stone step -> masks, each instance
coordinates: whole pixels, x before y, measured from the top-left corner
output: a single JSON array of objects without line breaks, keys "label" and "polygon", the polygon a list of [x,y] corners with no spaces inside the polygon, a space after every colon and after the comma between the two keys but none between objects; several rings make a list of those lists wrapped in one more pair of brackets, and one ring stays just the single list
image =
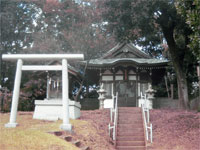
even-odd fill
[{"label": "stone step", "polygon": [[116,145],[119,146],[145,146],[145,142],[143,141],[117,141]]},{"label": "stone step", "polygon": [[55,130],[54,135],[58,136],[62,136],[63,134],[63,132],[61,131],[56,131]]},{"label": "stone step", "polygon": [[129,107],[129,108],[118,107],[118,110],[129,111],[141,111],[141,108],[133,108]]},{"label": "stone step", "polygon": [[121,111],[133,111],[138,112],[136,111],[141,112],[141,108],[137,109],[131,108],[126,108],[118,107],[118,110]]},{"label": "stone step", "polygon": [[137,107],[119,107],[120,110],[141,110],[141,108]]},{"label": "stone step", "polygon": [[142,116],[130,116],[132,117],[126,116],[118,116],[118,120],[142,120]]},{"label": "stone step", "polygon": [[144,146],[117,146],[117,150],[146,150],[146,147]]},{"label": "stone step", "polygon": [[129,136],[125,135],[127,136],[119,136],[117,137],[117,141],[141,141],[145,140],[145,139],[144,135],[137,136],[133,135],[135,136]]},{"label": "stone step", "polygon": [[136,110],[118,110],[118,113],[121,114],[141,114],[143,112]]},{"label": "stone step", "polygon": [[144,132],[144,129],[142,127],[138,128],[140,127],[134,128],[131,127],[125,128],[118,127],[117,130],[119,132],[124,132],[128,131],[126,132],[133,131],[140,132]]},{"label": "stone step", "polygon": [[117,136],[144,136],[144,132],[138,131],[139,132],[135,131],[129,131],[125,132],[117,132]]},{"label": "stone step", "polygon": [[140,112],[132,112],[134,113],[130,112],[119,112],[118,115],[118,117],[127,117],[125,118],[130,117],[131,117],[134,116],[132,117],[138,116],[142,116],[142,113]]},{"label": "stone step", "polygon": [[[118,124],[117,127],[120,128],[127,128],[125,129],[131,128],[129,129],[138,128],[143,128],[143,123],[141,124],[136,124],[138,123],[135,124],[125,123],[123,124]],[[140,126],[139,127],[139,125],[140,125]]]},{"label": "stone step", "polygon": [[118,112],[118,121],[117,136],[116,147],[117,145],[117,150],[146,150],[144,133],[143,122],[142,113],[141,108],[125,107],[120,107]]},{"label": "stone step", "polygon": [[134,124],[143,125],[143,120],[118,120],[118,124]]},{"label": "stone step", "polygon": [[142,117],[137,117],[139,118],[118,118],[119,121],[143,121]]},{"label": "stone step", "polygon": [[72,141],[72,137],[71,136],[68,136],[64,137],[64,140],[68,142],[71,142]]},{"label": "stone step", "polygon": [[138,116],[133,116],[130,114],[126,115],[124,115],[118,116],[118,119],[142,119],[143,118],[142,115]]},{"label": "stone step", "polygon": [[78,140],[74,141],[71,142],[77,147],[81,147],[81,142]]},{"label": "stone step", "polygon": [[131,113],[133,114],[125,113],[122,112],[118,114],[118,118],[119,118],[123,117],[121,118],[125,117],[128,118],[126,117],[133,118],[138,117],[142,117],[142,114],[140,113],[135,113],[137,114]]},{"label": "stone step", "polygon": [[62,131],[56,131],[54,132],[49,132],[50,134],[54,134],[55,135],[60,137],[58,138],[61,138],[68,142],[72,143],[73,144],[81,150],[90,150],[90,147],[86,146],[85,145],[81,143],[81,141],[75,139],[74,140],[72,136],[68,135],[66,136],[64,132]]}]

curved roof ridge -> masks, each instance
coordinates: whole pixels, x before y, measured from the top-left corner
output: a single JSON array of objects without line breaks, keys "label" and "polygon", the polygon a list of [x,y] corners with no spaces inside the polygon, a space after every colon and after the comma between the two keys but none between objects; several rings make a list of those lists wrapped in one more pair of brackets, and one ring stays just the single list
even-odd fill
[{"label": "curved roof ridge", "polygon": [[128,47],[133,48],[144,55],[146,56],[144,57],[151,58],[152,58],[150,55],[143,51],[139,49],[132,43],[128,43],[127,46],[130,46]]},{"label": "curved roof ridge", "polygon": [[107,50],[109,51],[105,53],[101,58],[103,58],[103,59],[109,56],[114,52],[123,46],[125,43],[118,43],[117,45],[112,48],[113,49]]},{"label": "curved roof ridge", "polygon": [[132,51],[132,54],[133,52],[136,56],[141,57],[148,58],[152,58],[152,57],[143,51],[137,48],[132,44],[134,43],[128,43],[122,42],[124,43],[119,43],[107,52],[101,57],[103,59],[107,59],[111,56],[116,52],[126,46]]}]

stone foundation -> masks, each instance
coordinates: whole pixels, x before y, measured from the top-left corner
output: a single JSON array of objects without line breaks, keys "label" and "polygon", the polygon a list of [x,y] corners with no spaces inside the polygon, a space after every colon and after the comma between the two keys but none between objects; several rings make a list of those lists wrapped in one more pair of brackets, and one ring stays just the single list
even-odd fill
[{"label": "stone foundation", "polygon": [[[54,99],[56,100],[35,100],[35,108],[33,116],[33,119],[39,119],[44,120],[55,121],[63,118],[62,107],[62,100],[58,99]],[[81,106],[79,102],[77,102],[69,100],[69,116],[71,119],[75,119],[79,118],[81,114],[80,111]]]}]

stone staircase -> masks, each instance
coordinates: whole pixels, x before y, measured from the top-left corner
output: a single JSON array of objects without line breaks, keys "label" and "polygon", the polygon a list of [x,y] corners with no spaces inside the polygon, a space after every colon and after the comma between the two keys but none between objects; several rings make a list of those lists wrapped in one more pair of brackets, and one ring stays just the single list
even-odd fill
[{"label": "stone staircase", "polygon": [[119,107],[118,114],[118,124],[117,129],[116,148],[118,150],[146,150],[146,145],[144,132],[144,128],[143,121],[142,112],[141,108],[135,107]]},{"label": "stone staircase", "polygon": [[68,135],[68,133],[64,131],[56,131],[54,132],[50,132],[48,133],[53,134],[58,137],[65,140],[66,142],[70,142],[71,143],[81,150],[90,150],[90,147],[89,146],[85,146],[80,140],[76,139],[75,139],[70,135]]}]

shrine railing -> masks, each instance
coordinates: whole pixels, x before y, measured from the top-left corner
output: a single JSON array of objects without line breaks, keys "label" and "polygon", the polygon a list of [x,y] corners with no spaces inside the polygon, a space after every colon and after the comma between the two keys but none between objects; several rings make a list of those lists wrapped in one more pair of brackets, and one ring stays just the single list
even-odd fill
[{"label": "shrine railing", "polygon": [[151,144],[153,142],[153,138],[152,127],[152,123],[151,125],[150,120],[149,109],[146,104],[147,99],[146,98],[146,94],[143,98],[145,99],[145,102],[146,103],[142,104],[142,111],[144,122],[145,129],[146,139],[148,142],[150,139]]},{"label": "shrine railing", "polygon": [[115,141],[116,139],[117,128],[118,116],[118,94],[117,92],[115,97],[114,95],[113,98],[114,108],[111,108],[110,111],[110,122],[108,127],[109,129],[109,135],[112,139],[113,140]]}]

